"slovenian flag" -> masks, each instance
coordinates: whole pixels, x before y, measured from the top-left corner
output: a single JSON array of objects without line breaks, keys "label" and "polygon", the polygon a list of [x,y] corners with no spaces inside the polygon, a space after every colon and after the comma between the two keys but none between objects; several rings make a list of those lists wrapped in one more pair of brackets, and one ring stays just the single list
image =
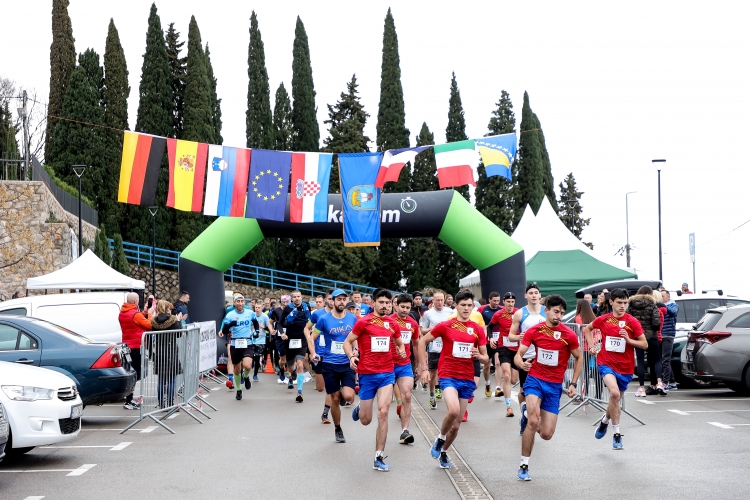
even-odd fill
[{"label": "slovenian flag", "polygon": [[420,147],[395,149],[389,150],[384,153],[382,161],[375,184],[375,186],[382,189],[386,182],[397,182],[403,167],[409,162],[414,162],[415,156],[431,146],[422,146]]},{"label": "slovenian flag", "polygon": [[185,211],[200,212],[202,207],[208,144],[168,138],[167,143],[169,162],[169,187],[166,206]]},{"label": "slovenian flag", "polygon": [[219,216],[244,217],[251,155],[251,150],[242,148],[226,147],[218,145],[209,145],[206,188],[204,207],[204,215]]},{"label": "slovenian flag", "polygon": [[510,133],[501,135],[486,137],[479,139],[475,139],[476,146],[481,156],[485,169],[487,177],[500,176],[505,177],[508,181],[512,181],[511,166],[516,154],[516,146],[517,142],[515,133]]},{"label": "slovenian flag", "polygon": [[125,131],[123,143],[121,166],[118,190],[118,202],[149,206],[154,205],[159,174],[166,143],[166,138]]},{"label": "slovenian flag", "polygon": [[290,223],[301,223],[326,222],[327,218],[329,182],[333,155],[329,153],[296,153],[292,153],[291,172]]},{"label": "slovenian flag", "polygon": [[467,140],[434,146],[434,150],[439,184],[439,188],[446,188],[467,185],[476,185],[473,172],[478,167],[478,158],[475,149],[475,144],[474,140]]}]

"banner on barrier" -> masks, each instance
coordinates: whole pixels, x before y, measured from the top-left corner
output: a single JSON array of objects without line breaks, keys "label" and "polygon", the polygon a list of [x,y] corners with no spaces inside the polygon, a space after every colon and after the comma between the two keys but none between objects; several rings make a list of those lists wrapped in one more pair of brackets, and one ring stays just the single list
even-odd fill
[{"label": "banner on barrier", "polygon": [[199,368],[199,372],[202,372],[210,370],[216,367],[216,362],[217,342],[216,325],[214,321],[207,322],[196,323],[200,329],[200,347]]}]

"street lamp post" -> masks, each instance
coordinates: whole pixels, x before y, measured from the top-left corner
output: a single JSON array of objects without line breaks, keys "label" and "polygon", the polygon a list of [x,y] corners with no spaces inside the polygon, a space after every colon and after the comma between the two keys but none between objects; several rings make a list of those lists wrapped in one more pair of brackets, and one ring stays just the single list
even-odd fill
[{"label": "street lamp post", "polygon": [[72,167],[74,172],[78,178],[78,218],[79,222],[78,243],[78,256],[80,257],[82,254],[82,188],[82,184],[81,179],[84,172],[86,168],[86,165],[73,165]]},{"label": "street lamp post", "polygon": [[636,193],[637,192],[627,192],[626,195],[626,244],[625,248],[626,252],[626,267],[629,268],[631,267],[631,263],[630,252],[631,248],[629,242],[629,227],[628,204],[628,195]]},{"label": "street lamp post", "polygon": [[574,199],[570,199],[565,201],[569,209],[569,229],[575,236],[575,208],[578,204],[578,201]]},{"label": "street lamp post", "polygon": [[655,159],[651,162],[657,170],[658,176],[658,218],[659,240],[659,277],[660,281],[663,281],[662,253],[662,249],[661,212],[661,189],[660,176],[661,170],[665,165],[666,159]]},{"label": "street lamp post", "polygon": [[158,210],[158,206],[149,206],[149,211],[152,217],[152,239],[151,258],[152,280],[152,288],[151,292],[156,298],[156,290],[155,267],[155,217]]}]

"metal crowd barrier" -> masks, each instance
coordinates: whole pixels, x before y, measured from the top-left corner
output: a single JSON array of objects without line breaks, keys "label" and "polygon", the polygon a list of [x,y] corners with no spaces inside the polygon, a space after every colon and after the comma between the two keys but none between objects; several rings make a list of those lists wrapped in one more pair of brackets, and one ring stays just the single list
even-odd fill
[{"label": "metal crowd barrier", "polygon": [[[577,411],[589,405],[604,413],[609,402],[609,392],[600,375],[597,368],[596,356],[590,354],[583,330],[585,326],[573,323],[566,323],[565,325],[577,334],[583,357],[583,368],[578,382],[578,395],[567,402],[561,407],[560,411],[572,404],[577,405],[565,415],[569,417]],[[575,361],[571,355],[565,375],[565,388],[572,380]],[[625,399],[624,395],[620,400],[621,411],[643,425],[646,423],[626,409]],[[598,425],[598,419],[591,425]]]},{"label": "metal crowd barrier", "polygon": [[120,432],[124,433],[140,422],[148,418],[171,433],[176,433],[162,421],[183,408],[186,414],[200,423],[204,423],[189,410],[194,410],[209,418],[196,404],[194,400],[204,400],[199,396],[200,382],[199,364],[200,346],[200,328],[194,324],[183,329],[145,332],[142,337],[141,352],[140,415],[138,419]]}]

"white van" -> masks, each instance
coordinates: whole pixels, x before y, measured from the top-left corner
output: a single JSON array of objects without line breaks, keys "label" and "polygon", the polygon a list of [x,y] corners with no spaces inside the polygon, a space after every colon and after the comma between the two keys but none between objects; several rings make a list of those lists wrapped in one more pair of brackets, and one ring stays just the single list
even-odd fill
[{"label": "white van", "polygon": [[94,292],[36,295],[0,302],[0,315],[11,315],[28,316],[45,320],[66,328],[86,337],[95,342],[122,342],[122,334],[118,319],[121,306],[126,302],[127,291],[116,291],[114,292]]}]

